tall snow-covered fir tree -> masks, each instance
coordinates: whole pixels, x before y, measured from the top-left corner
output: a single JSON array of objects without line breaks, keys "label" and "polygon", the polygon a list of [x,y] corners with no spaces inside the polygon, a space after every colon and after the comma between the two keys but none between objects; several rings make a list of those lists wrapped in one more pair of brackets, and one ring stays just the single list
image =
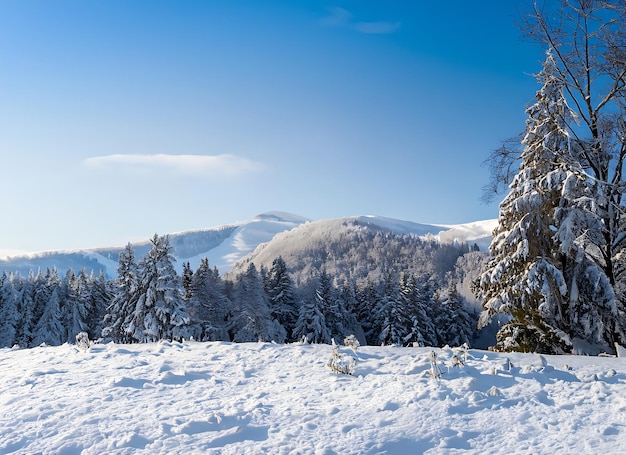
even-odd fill
[{"label": "tall snow-covered fir tree", "polygon": [[286,264],[282,257],[277,257],[273,262],[267,276],[267,290],[271,312],[273,317],[286,329],[288,340],[292,340],[292,335],[298,316],[299,310],[295,296],[293,283],[288,273]]},{"label": "tall snow-covered fir tree", "polygon": [[313,293],[305,293],[299,310],[299,315],[293,333],[294,338],[308,343],[327,344],[331,344],[331,331],[329,330],[324,311],[325,303],[323,295],[324,290],[320,289],[319,282],[313,288]]},{"label": "tall snow-covered fir tree", "polygon": [[155,235],[150,241],[153,247],[138,264],[139,276],[139,295],[127,331],[136,340],[141,342],[156,341],[163,339],[180,339],[190,337],[186,327],[190,321],[183,297],[182,283],[173,266],[174,259],[171,252],[172,248],[167,236],[162,237]]},{"label": "tall snow-covered fir tree", "polygon": [[267,297],[263,288],[261,277],[254,264],[250,262],[247,271],[239,275],[235,289],[235,299],[233,303],[234,310],[231,314],[230,325],[233,341],[242,342],[273,341],[281,344],[286,340],[286,330],[272,317]]},{"label": "tall snow-covered fir tree", "polygon": [[114,283],[113,297],[107,309],[107,313],[104,318],[104,327],[101,334],[105,338],[112,338],[114,341],[122,343],[129,343],[133,341],[131,334],[127,330],[134,312],[139,296],[140,286],[138,272],[138,267],[135,258],[135,253],[132,246],[129,242],[119,256],[117,273],[118,275]]},{"label": "tall snow-covered fir tree", "polygon": [[412,322],[408,311],[409,307],[405,306],[405,301],[402,297],[399,284],[395,282],[391,274],[388,271],[385,275],[383,289],[380,301],[376,310],[378,319],[380,320],[381,331],[379,337],[381,345],[392,345],[401,346],[405,345],[405,341],[411,337],[411,328]]},{"label": "tall snow-covered fir tree", "polygon": [[570,352],[575,344],[600,344],[605,349],[611,349],[614,327],[615,305],[611,286],[601,267],[594,261],[592,244],[602,237],[604,226],[595,212],[594,182],[572,158],[578,152],[576,142],[572,140],[567,126],[576,119],[565,100],[555,60],[550,51],[537,78],[542,87],[536,94],[536,102],[526,110],[528,117],[519,172],[511,183],[509,193],[500,205],[499,221],[490,248],[492,258],[478,281],[478,294],[482,296],[484,309],[479,322],[480,327],[487,325],[495,314],[507,314],[511,319],[498,331],[496,349],[552,353]]},{"label": "tall snow-covered fir tree", "polygon": [[226,317],[230,301],[225,295],[222,281],[216,268],[211,269],[207,258],[203,258],[196,272],[191,275],[189,309],[193,325],[198,327],[194,336],[197,340],[208,341],[230,341],[226,325]]},{"label": "tall snow-covered fir tree", "polygon": [[12,280],[4,271],[0,278],[0,347],[11,347],[17,340],[20,321],[20,317],[18,305],[19,294],[13,285]]}]

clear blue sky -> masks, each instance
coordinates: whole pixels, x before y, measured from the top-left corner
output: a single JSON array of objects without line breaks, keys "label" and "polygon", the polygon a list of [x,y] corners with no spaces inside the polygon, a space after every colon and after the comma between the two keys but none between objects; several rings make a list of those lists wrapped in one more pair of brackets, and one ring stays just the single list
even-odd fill
[{"label": "clear blue sky", "polygon": [[1,0],[0,5],[0,134],[2,214],[0,221],[0,250],[32,251],[118,245],[164,233],[209,227],[247,219],[270,210],[288,211],[313,219],[372,214],[419,222],[452,224],[497,217],[497,203],[488,206],[480,203],[481,189],[489,177],[481,162],[505,139],[524,130],[525,108],[538,88],[530,74],[539,70],[543,49],[522,40],[516,24],[526,2],[491,0],[477,2],[262,0],[181,1],[177,0]]}]

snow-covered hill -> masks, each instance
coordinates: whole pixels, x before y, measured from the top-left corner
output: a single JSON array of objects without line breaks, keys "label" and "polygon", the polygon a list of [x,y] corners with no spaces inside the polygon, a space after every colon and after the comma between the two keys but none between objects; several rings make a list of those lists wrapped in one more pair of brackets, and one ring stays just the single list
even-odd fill
[{"label": "snow-covered hill", "polygon": [[[201,258],[207,257],[211,266],[217,266],[222,273],[228,272],[237,261],[254,251],[259,245],[271,241],[276,234],[284,232],[311,221],[303,217],[283,212],[269,212],[257,216],[248,221],[201,230],[169,234],[179,270],[184,262],[189,261],[193,269],[197,268]],[[62,274],[70,268],[76,271],[84,269],[98,273],[101,268],[108,277],[115,277],[118,258],[123,246],[116,247],[101,247],[77,251],[53,251],[0,259],[0,271],[12,272],[17,271],[25,275],[31,270],[35,271],[55,267]],[[428,225],[374,216],[340,218],[326,221],[341,223],[348,220],[358,220],[363,223],[369,223],[395,232],[435,238],[445,242],[456,240],[477,243],[484,252],[491,241],[491,232],[497,221],[490,220],[452,226],[440,225]],[[146,241],[133,243],[137,260],[143,257],[150,247],[150,242]]]},{"label": "snow-covered hill", "polygon": [[[332,358],[330,345],[299,345],[161,342],[156,344],[96,345],[84,352],[72,345],[0,350],[0,453],[7,454],[243,454],[450,454],[576,453],[621,454],[626,446],[626,359],[576,356],[545,356],[515,353],[501,354],[470,349],[465,366],[456,368],[451,349],[366,347],[344,353],[357,359],[353,376],[334,374],[325,364]],[[435,352],[442,375],[438,380],[431,376],[430,352]]]}]

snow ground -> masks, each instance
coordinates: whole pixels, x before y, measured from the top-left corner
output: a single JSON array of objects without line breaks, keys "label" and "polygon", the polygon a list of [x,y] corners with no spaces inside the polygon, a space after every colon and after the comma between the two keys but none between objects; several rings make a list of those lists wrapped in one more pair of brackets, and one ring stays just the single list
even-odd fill
[{"label": "snow ground", "polygon": [[[443,375],[439,381],[430,376],[430,348],[360,347],[353,376],[334,374],[325,364],[332,358],[330,345],[298,345],[162,342],[153,344],[118,345],[110,344],[94,345],[86,352],[72,345],[0,350],[0,453],[41,454],[262,454],[326,454],[509,453],[621,453],[626,447],[626,358],[500,354],[470,349],[465,367],[453,367],[451,349],[435,349]],[[343,348],[345,355],[356,355]]]}]

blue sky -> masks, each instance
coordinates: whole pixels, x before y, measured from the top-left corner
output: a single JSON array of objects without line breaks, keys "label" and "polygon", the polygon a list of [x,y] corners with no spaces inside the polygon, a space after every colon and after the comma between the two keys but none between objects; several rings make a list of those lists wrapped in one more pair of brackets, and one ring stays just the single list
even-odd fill
[{"label": "blue sky", "polygon": [[0,4],[0,143],[2,174],[3,215],[0,224],[0,251],[32,251],[120,245],[158,234],[209,227],[249,219],[264,211],[281,210],[314,219],[371,214],[425,223],[453,224],[497,217],[497,204],[481,204],[481,189],[489,177],[481,163],[501,141],[524,130],[524,110],[538,88],[531,74],[539,69],[544,50],[521,39],[516,26],[525,3],[493,0],[479,2],[231,0],[200,1],[154,0],[3,0]]}]

